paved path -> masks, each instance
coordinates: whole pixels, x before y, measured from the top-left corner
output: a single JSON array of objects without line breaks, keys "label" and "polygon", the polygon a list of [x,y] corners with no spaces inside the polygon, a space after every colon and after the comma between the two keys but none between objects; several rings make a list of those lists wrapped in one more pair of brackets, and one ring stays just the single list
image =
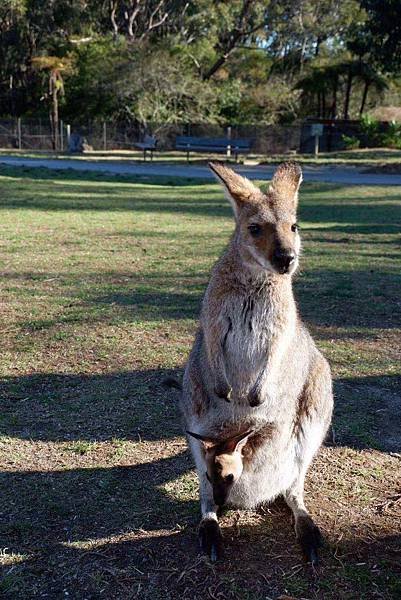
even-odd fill
[{"label": "paved path", "polygon": [[[123,161],[116,161],[60,159],[24,158],[12,156],[0,155],[0,164],[12,166],[43,167],[51,169],[68,169],[115,174],[178,177],[213,179],[213,175],[206,166],[198,166],[170,164],[154,162],[143,163]],[[342,185],[354,184],[361,185],[401,185],[401,174],[375,174],[363,173],[356,167],[303,165],[304,181],[310,181],[336,183]],[[271,165],[259,166],[247,166],[239,165],[234,167],[236,171],[252,179],[270,179],[275,167]]]}]

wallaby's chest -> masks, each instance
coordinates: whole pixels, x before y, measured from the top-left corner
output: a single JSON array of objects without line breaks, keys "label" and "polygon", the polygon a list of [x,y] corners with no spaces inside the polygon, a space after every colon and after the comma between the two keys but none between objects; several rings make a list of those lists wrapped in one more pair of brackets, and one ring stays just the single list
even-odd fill
[{"label": "wallaby's chest", "polygon": [[271,344],[272,339],[278,327],[277,311],[275,306],[268,296],[264,296],[249,294],[239,299],[239,301],[230,305],[228,312],[228,328],[224,346],[224,350],[226,354],[226,359],[236,362],[238,359],[242,361],[250,360],[254,366],[258,358],[265,358]]}]

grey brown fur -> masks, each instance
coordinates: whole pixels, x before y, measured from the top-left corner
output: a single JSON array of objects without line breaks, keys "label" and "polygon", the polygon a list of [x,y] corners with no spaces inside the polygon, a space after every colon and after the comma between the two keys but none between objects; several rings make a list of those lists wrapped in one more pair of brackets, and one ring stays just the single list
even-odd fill
[{"label": "grey brown fur", "polygon": [[[199,478],[202,519],[200,527],[201,544],[213,559],[222,553],[222,540],[217,517],[218,504],[229,504],[239,507],[253,507],[282,495],[294,513],[297,536],[308,559],[316,561],[319,532],[304,506],[303,493],[305,474],[327,431],[331,418],[333,401],[330,368],[299,317],[292,290],[292,275],[297,268],[300,251],[300,241],[296,220],[298,189],[302,179],[299,167],[293,163],[279,165],[266,195],[249,181],[223,165],[211,164],[211,168],[222,184],[233,207],[236,223],[235,231],[227,248],[213,269],[203,302],[199,329],[186,367],[180,404],[186,430],[222,442],[242,432],[253,431],[230,455],[222,456],[228,460],[223,466],[212,445],[190,435],[188,441],[195,460]],[[220,475],[232,466],[234,477],[226,478]],[[213,482],[218,479],[220,485],[218,497]],[[222,492],[222,481],[231,479]]]}]

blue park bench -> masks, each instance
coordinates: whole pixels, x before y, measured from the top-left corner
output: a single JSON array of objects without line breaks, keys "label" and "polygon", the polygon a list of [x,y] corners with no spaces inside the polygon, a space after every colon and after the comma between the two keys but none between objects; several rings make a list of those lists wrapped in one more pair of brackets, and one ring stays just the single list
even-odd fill
[{"label": "blue park bench", "polygon": [[153,136],[145,135],[145,136],[142,142],[138,142],[134,143],[134,147],[143,150],[143,157],[145,162],[146,160],[146,154],[148,151],[150,152],[151,160],[153,160],[153,151],[156,150],[157,143],[157,139]]},{"label": "blue park bench", "polygon": [[211,138],[187,136],[177,136],[175,146],[176,150],[182,150],[187,152],[187,160],[189,160],[189,153],[192,152],[219,153],[228,153],[228,148],[238,161],[239,153],[246,154],[250,152],[253,140],[242,138],[233,139],[225,138]]}]

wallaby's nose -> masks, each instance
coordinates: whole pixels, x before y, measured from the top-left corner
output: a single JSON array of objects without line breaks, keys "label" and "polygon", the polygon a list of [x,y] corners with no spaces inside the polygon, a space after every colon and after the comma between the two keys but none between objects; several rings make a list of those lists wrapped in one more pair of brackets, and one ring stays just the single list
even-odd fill
[{"label": "wallaby's nose", "polygon": [[228,494],[228,490],[222,485],[217,485],[213,487],[213,494],[214,500],[217,506],[224,506],[226,502]]},{"label": "wallaby's nose", "polygon": [[290,265],[294,262],[295,258],[295,253],[291,250],[279,248],[276,248],[273,254],[273,261],[274,265],[280,273],[284,273],[288,272]]}]

